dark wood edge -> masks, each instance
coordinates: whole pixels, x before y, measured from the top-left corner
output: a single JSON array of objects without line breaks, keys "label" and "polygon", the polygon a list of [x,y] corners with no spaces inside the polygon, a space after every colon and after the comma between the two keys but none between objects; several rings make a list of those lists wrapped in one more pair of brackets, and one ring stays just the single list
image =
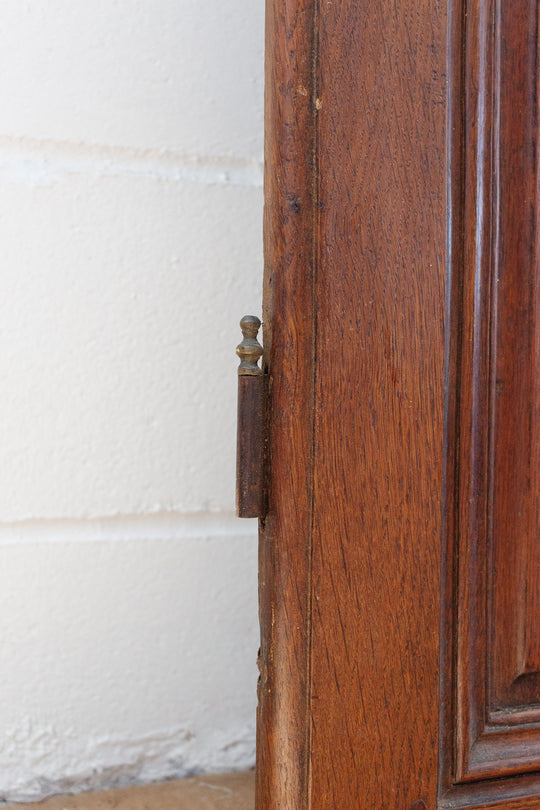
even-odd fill
[{"label": "dark wood edge", "polygon": [[259,697],[257,725],[256,810],[303,810],[309,803],[310,655],[313,408],[314,384],[314,324],[313,309],[317,210],[315,77],[317,57],[317,0],[267,0],[266,8],[264,282],[263,319],[264,350],[263,367],[268,376],[268,446],[267,469],[268,513],[260,524],[259,547],[259,603],[261,634]]},{"label": "dark wood edge", "polygon": [[454,743],[453,720],[455,713],[455,694],[453,674],[453,664],[456,659],[456,639],[452,629],[456,623],[455,607],[453,601],[455,584],[457,580],[457,549],[454,541],[456,530],[456,506],[458,501],[459,467],[457,463],[459,436],[458,406],[461,359],[461,324],[457,314],[461,312],[463,303],[464,227],[464,155],[465,143],[463,26],[465,17],[464,0],[448,0],[447,77],[447,212],[445,372],[443,487],[443,503],[442,569],[441,573],[442,593],[440,638],[440,674],[439,773],[439,804],[453,784],[454,760]]}]

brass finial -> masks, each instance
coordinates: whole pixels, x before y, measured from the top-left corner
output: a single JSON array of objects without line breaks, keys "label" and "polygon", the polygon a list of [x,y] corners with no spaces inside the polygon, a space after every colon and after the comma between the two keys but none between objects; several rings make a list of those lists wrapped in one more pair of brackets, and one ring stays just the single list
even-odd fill
[{"label": "brass finial", "polygon": [[258,361],[263,353],[262,347],[258,341],[257,336],[261,323],[258,317],[254,316],[244,316],[240,322],[243,338],[242,342],[236,347],[236,352],[240,359],[240,365],[238,369],[238,375],[242,376],[247,375],[255,376],[263,374],[262,370],[258,365]]}]

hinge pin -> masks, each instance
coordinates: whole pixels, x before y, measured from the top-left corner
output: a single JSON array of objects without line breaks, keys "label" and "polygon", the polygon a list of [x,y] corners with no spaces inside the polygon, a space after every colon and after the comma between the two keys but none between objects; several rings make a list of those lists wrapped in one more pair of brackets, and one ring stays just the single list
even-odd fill
[{"label": "hinge pin", "polygon": [[262,375],[262,370],[258,365],[258,361],[263,353],[263,349],[257,339],[258,332],[261,325],[259,318],[255,316],[244,316],[240,322],[243,338],[242,342],[237,347],[236,352],[241,361],[238,370],[239,376],[250,375]]}]

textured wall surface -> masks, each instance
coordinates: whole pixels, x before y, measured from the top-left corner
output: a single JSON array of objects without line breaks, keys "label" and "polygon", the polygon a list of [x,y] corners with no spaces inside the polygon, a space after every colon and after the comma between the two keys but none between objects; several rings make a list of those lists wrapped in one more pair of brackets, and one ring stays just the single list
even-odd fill
[{"label": "textured wall surface", "polygon": [[0,33],[0,228],[2,247],[0,321],[2,397],[0,401],[0,645],[2,664],[0,699],[0,801],[33,799],[61,790],[111,786],[208,770],[247,767],[253,763],[257,633],[255,522],[234,519],[236,357],[240,315],[260,312],[261,283],[263,2],[240,0],[225,4],[216,0],[77,0],[4,0]]}]

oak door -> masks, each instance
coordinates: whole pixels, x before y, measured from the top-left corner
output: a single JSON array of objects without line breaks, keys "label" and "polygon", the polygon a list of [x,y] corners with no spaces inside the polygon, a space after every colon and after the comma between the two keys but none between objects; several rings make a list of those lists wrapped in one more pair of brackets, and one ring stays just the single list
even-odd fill
[{"label": "oak door", "polygon": [[260,597],[261,631],[256,810],[432,810],[457,807],[540,808],[540,539],[539,535],[540,439],[538,215],[538,0],[267,0],[264,345],[269,387],[268,511],[260,530]]}]

